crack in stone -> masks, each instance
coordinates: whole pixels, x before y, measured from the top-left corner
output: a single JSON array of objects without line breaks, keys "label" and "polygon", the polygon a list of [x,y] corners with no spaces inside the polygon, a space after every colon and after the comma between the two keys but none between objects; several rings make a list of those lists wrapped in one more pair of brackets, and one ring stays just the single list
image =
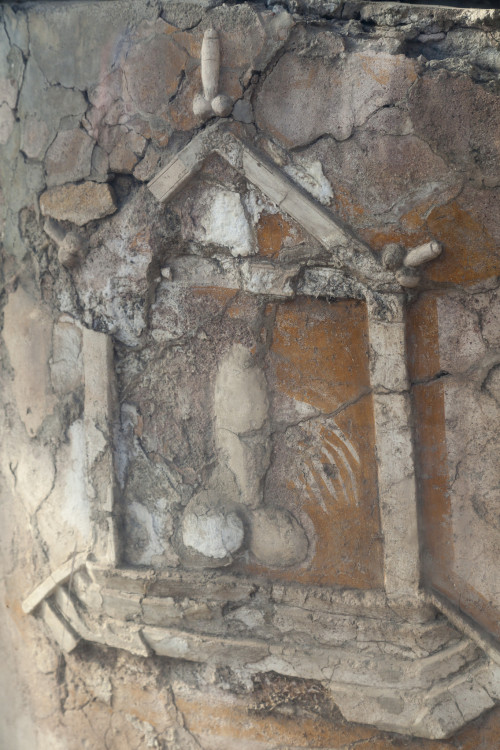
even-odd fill
[{"label": "crack in stone", "polygon": [[297,420],[288,424],[282,428],[275,427],[271,429],[271,434],[285,434],[288,430],[306,423],[316,421],[320,419],[332,419],[344,411],[357,403],[367,396],[373,394],[373,388],[367,388],[353,399],[345,402],[336,409],[329,413],[319,412],[314,415]]}]

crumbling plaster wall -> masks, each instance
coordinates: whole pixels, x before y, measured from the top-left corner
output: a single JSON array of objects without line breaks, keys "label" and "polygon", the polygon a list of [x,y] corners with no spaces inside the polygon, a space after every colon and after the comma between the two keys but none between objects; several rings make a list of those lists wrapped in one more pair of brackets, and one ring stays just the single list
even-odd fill
[{"label": "crumbling plaster wall", "polygon": [[[209,161],[200,181],[165,209],[146,191],[145,183],[204,125],[191,109],[194,96],[201,91],[199,60],[203,31],[211,25],[220,31],[222,53],[221,90],[235,100],[233,120],[249,128],[259,148],[378,252],[391,241],[410,248],[433,237],[443,244],[443,254],[423,272],[423,289],[411,306],[408,340],[420,453],[425,574],[448,592],[467,597],[472,614],[494,633],[498,603],[495,576],[498,548],[497,475],[493,471],[498,408],[500,227],[499,128],[500,19],[498,12],[417,7],[386,3],[291,1],[284,5],[113,1],[2,6],[0,12],[0,158],[2,226],[1,449],[0,551],[2,564],[0,744],[8,750],[86,748],[267,749],[274,748],[462,750],[500,745],[500,712],[496,708],[447,741],[413,740],[344,722],[321,683],[130,654],[84,643],[64,656],[40,622],[21,613],[20,601],[58,565],[89,544],[92,521],[83,458],[82,327],[113,334],[122,415],[117,468],[127,503],[123,518],[130,562],[177,566],[176,550],[158,543],[174,532],[160,488],[175,484],[178,508],[191,500],[197,486],[188,459],[191,435],[183,429],[184,401],[159,435],[152,414],[160,364],[185,345],[185,393],[196,391],[197,369],[186,341],[220,320],[221,302],[214,291],[193,311],[193,302],[169,284],[187,263],[204,284],[234,257],[264,256],[285,264],[324,259],[322,248],[215,160]],[[251,322],[255,304],[241,293],[233,318]],[[379,585],[376,519],[371,537],[373,586]],[[248,346],[258,344],[259,327],[248,325]],[[142,486],[155,501],[136,502]],[[75,233],[62,247],[58,229]],[[168,382],[158,402],[169,403]],[[259,289],[259,276],[243,281]],[[200,452],[198,468],[212,459]],[[459,500],[450,508],[450,488]]]}]

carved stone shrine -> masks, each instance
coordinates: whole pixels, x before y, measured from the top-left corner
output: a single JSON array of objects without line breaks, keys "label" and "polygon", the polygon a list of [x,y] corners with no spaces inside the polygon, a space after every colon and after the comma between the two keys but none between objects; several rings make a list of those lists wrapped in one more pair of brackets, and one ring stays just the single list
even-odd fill
[{"label": "carved stone shrine", "polygon": [[[61,682],[77,710],[107,704],[106,736],[35,719],[29,747],[85,747],[260,748],[299,747],[290,724],[270,738],[269,706],[288,706],[300,716],[302,693],[321,695],[324,742],[310,730],[300,747],[384,747],[433,749],[479,747],[483,737],[500,738],[499,525],[498,521],[500,377],[498,69],[499,11],[364,2],[295,2],[282,6],[112,2],[7,6],[3,17],[0,141],[5,211],[2,313],[2,475],[5,479],[3,546],[15,549],[13,567],[5,566],[5,596],[30,649],[40,637],[39,661],[59,660],[43,674]],[[140,718],[118,683],[133,663],[136,684],[166,706],[168,718]],[[243,711],[251,729],[225,729],[222,705]],[[277,693],[256,703],[251,695],[270,683]],[[136,738],[120,746],[118,725]],[[340,746],[332,738],[341,726],[347,740]],[[100,669],[97,693],[86,683]],[[279,686],[297,697],[276,698]],[[113,671],[105,660],[123,660]],[[4,736],[15,737],[8,719]]]}]

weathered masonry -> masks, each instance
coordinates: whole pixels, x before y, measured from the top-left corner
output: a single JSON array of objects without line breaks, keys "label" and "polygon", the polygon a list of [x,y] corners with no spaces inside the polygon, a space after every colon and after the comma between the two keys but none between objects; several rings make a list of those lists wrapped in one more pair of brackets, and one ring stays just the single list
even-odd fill
[{"label": "weathered masonry", "polygon": [[500,742],[499,550],[500,266],[498,197],[500,188],[500,12],[358,1],[277,5],[123,1],[5,5],[0,26],[0,163],[3,201],[2,382],[2,585],[6,642],[13,644],[0,683],[13,682],[0,728],[10,748],[215,748],[411,748],[425,750],[494,746]]}]

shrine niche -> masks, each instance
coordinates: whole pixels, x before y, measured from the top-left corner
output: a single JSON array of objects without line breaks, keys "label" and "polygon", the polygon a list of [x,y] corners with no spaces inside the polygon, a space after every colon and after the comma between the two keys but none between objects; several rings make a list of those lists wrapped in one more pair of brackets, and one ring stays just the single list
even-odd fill
[{"label": "shrine niche", "polygon": [[[125,327],[120,307],[106,308],[106,258],[87,257],[78,242],[57,234],[59,246],[79,249],[70,254],[73,277],[83,291],[89,286],[89,265],[103,262],[101,303],[86,324],[111,330],[104,334],[75,323],[83,345],[85,477],[91,527],[87,550],[64,554],[62,564],[23,602],[24,612],[40,612],[63,649],[71,650],[82,639],[131,651],[262,671],[323,681],[346,719],[421,737],[443,738],[491,706],[498,695],[498,650],[492,641],[422,582],[416,472],[413,424],[421,406],[410,399],[406,330],[407,291],[419,285],[419,267],[438,257],[441,247],[430,239],[407,252],[390,243],[380,257],[255,146],[251,130],[218,121],[190,141],[148,184],[154,199],[168,206],[169,245],[155,271],[155,294],[145,285],[146,310]],[[126,247],[139,279],[150,273],[142,255],[144,237],[139,232]],[[133,227],[133,202],[116,221]],[[149,335],[136,359],[139,332],[147,330]],[[112,314],[119,320],[113,356]],[[134,306],[121,290],[119,306]]]}]

